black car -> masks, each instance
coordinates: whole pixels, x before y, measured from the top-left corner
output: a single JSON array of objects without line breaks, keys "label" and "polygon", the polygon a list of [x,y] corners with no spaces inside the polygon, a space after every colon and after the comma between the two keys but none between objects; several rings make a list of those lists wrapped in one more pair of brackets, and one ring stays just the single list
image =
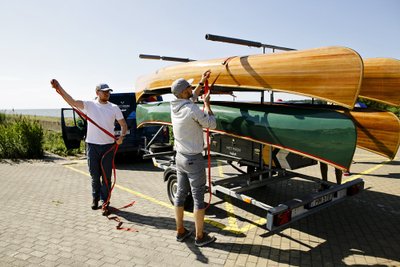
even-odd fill
[{"label": "black car", "polygon": [[[169,143],[169,132],[167,127],[163,126],[153,126],[137,128],[136,119],[136,99],[134,93],[112,93],[110,97],[109,101],[119,106],[127,123],[128,130],[123,143],[119,146],[118,153],[134,153],[139,155],[151,140],[155,137],[152,143]],[[63,108],[61,114],[61,122],[63,139],[67,149],[79,148],[82,140],[84,140],[86,133],[87,124],[86,120],[79,115],[71,108]],[[121,131],[119,124],[116,121],[114,132],[116,136],[120,135]],[[159,95],[155,101],[162,101],[162,99]]]}]

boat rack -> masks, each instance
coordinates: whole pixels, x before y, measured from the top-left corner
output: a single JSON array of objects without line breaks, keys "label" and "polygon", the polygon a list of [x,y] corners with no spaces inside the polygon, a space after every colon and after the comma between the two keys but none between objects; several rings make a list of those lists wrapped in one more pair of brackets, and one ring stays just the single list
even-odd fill
[{"label": "boat rack", "polygon": [[[252,141],[238,139],[223,135],[211,136],[211,151],[212,165],[215,166],[218,161],[232,166],[239,174],[226,178],[222,178],[212,177],[211,193],[215,195],[219,193],[229,196],[266,211],[265,217],[267,221],[266,225],[266,229],[274,233],[282,230],[294,222],[344,200],[348,197],[352,196],[360,192],[364,187],[364,181],[361,179],[356,179],[341,185],[337,185],[330,182],[322,182],[321,179],[301,174],[281,167],[283,159],[276,157],[280,153],[273,152],[275,155],[271,162],[276,166],[271,168],[262,162],[262,144],[248,144]],[[292,178],[299,178],[321,184],[323,183],[327,189],[320,191],[315,191],[300,197],[296,197],[276,205],[270,205],[246,194],[250,190],[271,185],[275,183],[287,180]],[[171,146],[166,145],[164,152],[162,144],[150,144],[143,157],[152,159],[155,166],[164,170],[164,181],[167,182],[168,196],[172,204],[173,203],[177,188],[175,158],[176,152],[171,150]],[[297,165],[290,165],[289,168],[294,167],[294,169],[317,164],[317,162],[306,158],[304,162],[297,162]],[[235,153],[242,156],[232,155],[232,148],[227,145],[230,139],[240,145]],[[248,149],[250,147],[261,154],[255,153],[255,158],[249,159],[248,155],[255,151],[249,151],[243,152],[243,148]],[[189,195],[184,207],[190,207],[194,202]],[[213,141],[217,140],[226,145],[218,146],[213,146]],[[291,159],[300,160],[292,155]],[[247,171],[242,170],[243,166],[247,167]],[[239,164],[242,168],[235,166]],[[203,156],[207,159],[207,154]]]}]

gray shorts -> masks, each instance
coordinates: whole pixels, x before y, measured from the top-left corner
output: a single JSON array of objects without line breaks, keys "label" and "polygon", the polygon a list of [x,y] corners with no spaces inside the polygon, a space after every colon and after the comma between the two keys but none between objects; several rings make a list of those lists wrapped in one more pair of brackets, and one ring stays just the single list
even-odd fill
[{"label": "gray shorts", "polygon": [[203,154],[189,155],[178,153],[176,155],[177,179],[178,185],[176,197],[175,202],[175,206],[182,207],[190,190],[193,197],[194,205],[194,209],[198,210],[205,208],[204,199],[206,180],[205,162],[202,155]]}]

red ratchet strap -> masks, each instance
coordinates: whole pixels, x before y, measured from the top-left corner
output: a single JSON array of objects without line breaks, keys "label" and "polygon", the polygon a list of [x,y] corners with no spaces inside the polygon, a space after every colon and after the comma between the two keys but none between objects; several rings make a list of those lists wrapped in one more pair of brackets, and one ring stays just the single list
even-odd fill
[{"label": "red ratchet strap", "polygon": [[[118,223],[116,227],[117,230],[125,231],[130,232],[137,232],[139,231],[134,228],[130,227],[122,227],[123,223],[119,217],[117,216],[108,216],[106,217],[110,220],[113,220],[117,222]],[[117,208],[113,208],[112,212],[119,211],[122,209],[133,206],[133,204],[136,202],[134,201],[118,209]]]},{"label": "red ratchet strap", "polygon": [[[225,66],[225,69],[229,68],[228,67],[229,62],[234,58],[238,57],[236,56],[231,56],[233,57],[229,57],[224,60],[221,64],[221,65]],[[223,71],[224,70],[221,70],[214,80],[210,87],[213,87],[215,83],[216,82]]]},{"label": "red ratchet strap", "polygon": [[[211,163],[210,144],[210,131],[208,127],[206,131],[207,146],[208,164],[208,181],[209,187],[208,185],[209,196],[209,200],[207,205],[205,209],[209,209],[208,208],[210,205],[212,197],[211,188]],[[210,90],[208,80],[206,80],[205,83],[204,91],[204,95],[206,95],[209,91]],[[204,110],[204,105],[203,107],[203,112]]]},{"label": "red ratchet strap", "polygon": [[[209,187],[208,185],[209,193],[209,200],[207,205],[205,209],[207,209],[210,205],[212,197],[212,192],[211,185],[212,187],[211,176],[211,162],[210,143],[210,133],[209,128],[207,128],[206,133],[207,145],[208,165],[208,181]],[[226,68],[228,68],[228,64],[232,59],[236,57],[237,56],[232,56],[234,57],[229,57],[225,59],[222,63],[222,65]],[[210,89],[208,78],[205,82],[204,93],[204,95],[206,95]],[[216,82],[222,72],[222,70],[216,77],[210,87],[214,86],[215,82]],[[204,110],[204,105],[203,107],[203,112]]]}]

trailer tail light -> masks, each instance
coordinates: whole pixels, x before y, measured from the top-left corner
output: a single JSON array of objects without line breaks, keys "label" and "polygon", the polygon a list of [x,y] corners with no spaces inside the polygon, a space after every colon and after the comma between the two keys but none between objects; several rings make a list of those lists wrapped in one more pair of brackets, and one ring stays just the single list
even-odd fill
[{"label": "trailer tail light", "polygon": [[289,208],[281,213],[274,215],[273,221],[273,225],[277,227],[285,224],[291,221],[292,217],[292,212]]},{"label": "trailer tail light", "polygon": [[352,196],[358,194],[361,190],[363,185],[361,184],[355,184],[353,185],[348,188],[347,189],[347,194],[348,196]]}]

